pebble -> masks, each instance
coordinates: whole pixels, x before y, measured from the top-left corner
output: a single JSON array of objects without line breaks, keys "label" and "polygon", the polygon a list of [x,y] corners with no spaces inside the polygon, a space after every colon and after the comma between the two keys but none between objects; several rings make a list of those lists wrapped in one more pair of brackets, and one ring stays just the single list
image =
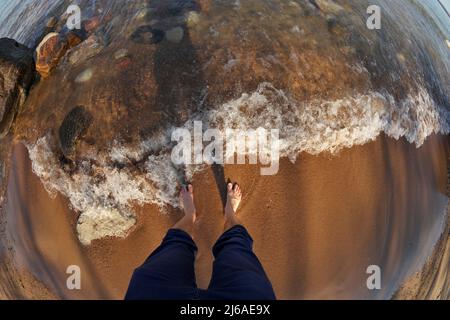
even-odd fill
[{"label": "pebble", "polygon": [[46,28],[52,29],[55,28],[58,22],[58,19],[56,17],[52,17],[47,21],[46,26]]},{"label": "pebble", "polygon": [[131,64],[132,62],[130,58],[128,57],[124,57],[119,60],[118,59],[117,65],[118,69],[123,71],[124,70],[128,68]]},{"label": "pebble", "polygon": [[83,26],[85,31],[89,33],[93,31],[98,28],[101,22],[101,21],[100,17],[96,16],[84,21],[83,22]]},{"label": "pebble", "polygon": [[166,31],[166,39],[171,42],[174,43],[180,43],[183,39],[184,35],[184,31],[183,28],[179,27],[176,27]]},{"label": "pebble", "polygon": [[200,16],[198,12],[194,11],[190,11],[187,15],[186,22],[188,27],[193,27],[198,24],[200,20]]},{"label": "pebble", "polygon": [[141,9],[136,15],[136,19],[139,20],[143,20],[150,16],[151,12],[150,10],[145,8],[146,9]]},{"label": "pebble", "polygon": [[78,75],[75,80],[76,83],[83,83],[88,81],[91,80],[91,79],[93,75],[93,70],[92,68],[88,68]]},{"label": "pebble", "polygon": [[148,25],[143,25],[136,29],[131,36],[131,40],[134,42],[138,43],[151,44],[155,44],[161,42],[164,38],[164,31],[158,29],[154,29],[152,26]]},{"label": "pebble", "polygon": [[118,60],[124,58],[128,56],[128,50],[126,49],[119,49],[119,50],[115,52],[114,56],[115,60]]},{"label": "pebble", "polygon": [[407,61],[406,60],[405,56],[401,53],[397,53],[397,55],[396,56],[398,61],[402,64],[403,64]]}]

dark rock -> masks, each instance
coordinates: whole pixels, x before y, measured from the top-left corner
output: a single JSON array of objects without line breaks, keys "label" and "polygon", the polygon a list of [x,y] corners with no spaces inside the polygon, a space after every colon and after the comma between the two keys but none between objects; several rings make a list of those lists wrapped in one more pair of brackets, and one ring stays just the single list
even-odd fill
[{"label": "dark rock", "polygon": [[91,114],[82,106],[77,106],[68,113],[65,118],[59,130],[59,137],[61,150],[64,155],[69,158],[73,152],[75,148],[76,144],[83,136],[91,125],[93,118]]},{"label": "dark rock", "polygon": [[316,9],[321,10],[321,9],[315,0],[309,0],[309,3],[313,5]]},{"label": "dark rock", "polygon": [[140,27],[131,35],[131,40],[134,42],[138,43],[151,44],[155,44],[161,42],[164,38],[165,34],[163,30],[155,29],[151,26],[149,25],[145,25]]},{"label": "dark rock", "polygon": [[333,31],[333,30],[337,24],[337,22],[338,22],[336,17],[332,15],[327,15],[326,18],[328,28],[330,32]]},{"label": "dark rock", "polygon": [[4,137],[9,131],[11,125],[19,109],[25,101],[30,87],[34,79],[35,71],[35,66],[33,58],[33,51],[25,46],[18,43],[14,40],[3,37],[0,41],[0,138]]}]

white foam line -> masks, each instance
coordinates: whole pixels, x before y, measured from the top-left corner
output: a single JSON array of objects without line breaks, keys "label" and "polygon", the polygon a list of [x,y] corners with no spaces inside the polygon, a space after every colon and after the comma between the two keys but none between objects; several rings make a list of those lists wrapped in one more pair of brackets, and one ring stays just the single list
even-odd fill
[{"label": "white foam line", "polygon": [[[286,94],[269,83],[262,83],[256,91],[229,102],[201,116],[197,115],[185,123],[186,128],[191,128],[194,118],[219,129],[231,128],[254,129],[260,127],[268,129],[280,129],[281,155],[294,161],[300,152],[315,154],[326,152],[336,153],[343,148],[364,144],[377,138],[382,131],[396,139],[403,137],[418,147],[422,145],[427,137],[434,133],[449,134],[450,115],[446,110],[435,105],[425,89],[420,89],[414,94],[407,96],[405,100],[396,103],[391,96],[377,92],[371,92],[334,101],[314,101],[307,103],[298,103],[289,98]],[[205,166],[190,166],[184,169],[176,168],[171,161],[170,137],[173,127],[134,147],[114,143],[109,153],[97,156],[93,159],[86,158],[79,166],[75,173],[71,175],[62,168],[51,146],[55,145],[49,136],[42,137],[33,145],[28,146],[33,170],[40,178],[47,190],[52,194],[59,192],[68,198],[73,208],[81,213],[77,230],[80,241],[84,244],[89,244],[92,240],[110,236],[124,237],[135,221],[132,205],[151,203],[158,205],[162,208],[168,205],[175,207],[179,206],[177,194],[177,182],[187,174],[189,179],[198,170],[202,170]],[[140,170],[131,164],[135,161],[145,162]],[[117,168],[116,163],[122,164],[121,169]]]}]

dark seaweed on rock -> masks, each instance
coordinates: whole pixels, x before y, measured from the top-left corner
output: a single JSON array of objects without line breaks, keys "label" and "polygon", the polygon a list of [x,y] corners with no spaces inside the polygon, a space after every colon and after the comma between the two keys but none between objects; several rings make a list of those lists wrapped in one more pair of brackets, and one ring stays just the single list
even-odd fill
[{"label": "dark seaweed on rock", "polygon": [[70,157],[73,151],[78,140],[84,135],[91,124],[93,119],[91,114],[82,106],[77,106],[68,113],[65,118],[59,130],[59,137],[61,149],[63,153],[66,157]]}]

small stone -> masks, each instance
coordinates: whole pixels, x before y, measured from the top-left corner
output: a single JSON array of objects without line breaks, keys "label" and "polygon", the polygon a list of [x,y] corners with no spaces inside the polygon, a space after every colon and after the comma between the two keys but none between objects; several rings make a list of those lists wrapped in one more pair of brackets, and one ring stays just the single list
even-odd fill
[{"label": "small stone", "polygon": [[83,71],[83,72],[79,74],[75,80],[76,83],[83,83],[88,81],[91,80],[92,76],[93,76],[93,72],[92,68],[90,68]]},{"label": "small stone", "polygon": [[46,28],[52,29],[56,28],[57,23],[58,25],[58,19],[56,17],[52,17],[47,21],[46,26]]},{"label": "small stone", "polygon": [[144,20],[150,16],[151,12],[149,9],[143,8],[145,9],[141,9],[136,15],[136,19],[140,20]]},{"label": "small stone", "polygon": [[310,0],[311,3],[314,2],[316,7],[317,7],[322,11],[326,13],[337,14],[342,11],[344,11],[344,8],[332,0],[313,0],[315,1]]},{"label": "small stone", "polygon": [[396,56],[398,61],[402,64],[403,64],[407,61],[406,60],[405,56],[401,53],[397,53],[397,55]]},{"label": "small stone", "polygon": [[174,43],[180,43],[183,39],[184,35],[184,31],[183,28],[179,27],[176,27],[166,31],[166,39],[171,42]]},{"label": "small stone", "polygon": [[119,50],[115,52],[114,56],[115,60],[118,60],[124,58],[128,56],[128,50],[126,49],[119,49]]},{"label": "small stone", "polygon": [[100,17],[96,16],[84,21],[83,21],[82,25],[84,30],[88,33],[90,33],[98,28],[101,22],[101,21]]},{"label": "small stone", "polygon": [[198,24],[200,20],[200,16],[198,12],[194,11],[190,11],[187,15],[186,20],[187,26],[191,28]]},{"label": "small stone", "polygon": [[197,2],[199,5],[202,12],[209,12],[211,10],[212,4],[212,0],[197,0]]},{"label": "small stone", "polygon": [[72,154],[79,139],[86,133],[87,129],[91,126],[93,118],[91,114],[82,106],[77,106],[68,113],[63,121],[59,130],[59,137],[61,150],[64,155],[69,158]]},{"label": "small stone", "polygon": [[72,48],[80,44],[83,40],[81,35],[74,31],[69,31],[65,36],[65,37],[67,41],[68,49]]},{"label": "small stone", "polygon": [[294,26],[291,28],[291,32],[297,34],[304,34],[304,30],[299,28],[299,26]]},{"label": "small stone", "polygon": [[155,44],[161,42],[164,38],[164,31],[158,29],[154,29],[152,26],[148,25],[143,25],[145,26],[141,26],[135,30],[131,36],[131,39],[133,42],[147,44]]},{"label": "small stone", "polygon": [[120,70],[124,70],[128,68],[131,65],[132,61],[129,57],[126,56],[118,60],[117,65],[117,66],[119,69]]}]

